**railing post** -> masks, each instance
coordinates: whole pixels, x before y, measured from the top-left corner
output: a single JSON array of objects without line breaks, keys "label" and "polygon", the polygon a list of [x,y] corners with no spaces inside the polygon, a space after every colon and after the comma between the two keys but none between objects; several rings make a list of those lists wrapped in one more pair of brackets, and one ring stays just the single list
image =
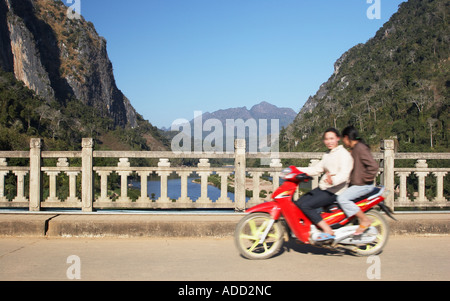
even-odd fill
[{"label": "railing post", "polygon": [[390,192],[387,196],[385,200],[387,206],[392,210],[394,210],[394,165],[395,157],[394,144],[394,140],[383,140],[381,148],[383,152],[383,185],[385,186],[386,190]]},{"label": "railing post", "polygon": [[82,141],[82,212],[92,212],[93,210],[94,189],[93,188],[94,184],[93,169],[93,151],[94,143],[92,138],[83,138]]},{"label": "railing post", "polygon": [[245,139],[236,139],[235,142],[235,210],[239,212],[245,211],[246,205],[246,191],[245,187],[246,177],[246,153],[245,155],[246,147],[246,143]]},{"label": "railing post", "polygon": [[41,138],[32,138],[30,141],[30,173],[29,192],[30,196],[29,207],[29,211],[35,212],[40,211],[41,195]]}]

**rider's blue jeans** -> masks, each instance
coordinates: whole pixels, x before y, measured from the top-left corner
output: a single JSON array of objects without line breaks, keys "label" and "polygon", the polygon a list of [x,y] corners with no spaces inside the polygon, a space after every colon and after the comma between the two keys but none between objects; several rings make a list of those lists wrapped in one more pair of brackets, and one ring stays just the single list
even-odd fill
[{"label": "rider's blue jeans", "polygon": [[357,214],[361,209],[352,201],[357,199],[368,194],[374,190],[375,186],[373,185],[367,185],[359,186],[355,185],[350,187],[337,197],[337,201],[347,217],[351,217]]}]

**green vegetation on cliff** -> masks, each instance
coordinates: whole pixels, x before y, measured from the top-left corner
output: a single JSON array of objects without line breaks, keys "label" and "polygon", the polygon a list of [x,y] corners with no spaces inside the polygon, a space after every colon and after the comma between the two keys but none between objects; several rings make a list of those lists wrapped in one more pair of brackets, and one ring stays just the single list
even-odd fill
[{"label": "green vegetation on cliff", "polygon": [[329,127],[336,127],[341,130],[349,124],[356,126],[361,131],[361,135],[376,149],[381,139],[394,138],[398,140],[399,151],[449,151],[450,115],[450,41],[449,24],[450,2],[443,0],[411,0],[401,4],[397,13],[367,43],[358,45],[346,52],[336,64],[334,74],[320,89],[316,95],[310,98],[295,121],[282,134],[282,150],[305,151],[323,150],[321,139],[322,132]]},{"label": "green vegetation on cliff", "polygon": [[[0,150],[25,150],[29,148],[29,138],[34,137],[44,138],[44,148],[50,150],[77,150],[81,148],[81,138],[90,137],[96,139],[97,148],[107,148],[114,147],[103,138],[110,136],[114,137],[115,145],[122,149],[135,150],[150,150],[158,141],[165,141],[159,130],[139,115],[137,117],[138,127],[133,129],[114,126],[112,118],[104,117],[92,107],[84,104],[73,98],[64,105],[56,101],[47,102],[38,96],[20,81],[16,80],[12,73],[4,72],[0,67]],[[158,147],[167,147],[168,142],[164,143],[159,143]]]}]

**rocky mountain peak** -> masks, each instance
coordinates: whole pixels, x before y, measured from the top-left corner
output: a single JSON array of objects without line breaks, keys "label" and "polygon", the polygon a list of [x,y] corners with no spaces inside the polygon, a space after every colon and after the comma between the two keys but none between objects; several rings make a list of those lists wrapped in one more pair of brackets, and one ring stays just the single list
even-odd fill
[{"label": "rocky mountain peak", "polygon": [[98,35],[92,23],[86,21],[83,17],[70,19],[67,15],[67,8],[61,1],[39,0],[0,0],[0,66],[4,71],[13,72],[17,79],[23,81],[26,86],[34,91],[48,102],[55,100],[61,103],[66,103],[72,99],[77,99],[101,112],[102,116],[112,118],[115,126],[132,128],[137,126],[137,114],[130,102],[117,87],[114,78],[112,65],[108,57],[106,46],[106,40]]}]

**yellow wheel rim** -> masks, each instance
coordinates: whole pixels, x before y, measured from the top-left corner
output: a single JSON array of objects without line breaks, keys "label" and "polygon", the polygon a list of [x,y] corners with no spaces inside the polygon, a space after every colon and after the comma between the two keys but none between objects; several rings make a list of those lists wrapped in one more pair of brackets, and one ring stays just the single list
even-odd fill
[{"label": "yellow wheel rim", "polygon": [[274,246],[274,243],[280,239],[280,235],[277,227],[272,227],[272,228],[263,243],[260,243],[263,234],[266,230],[270,223],[270,219],[262,217],[258,217],[249,220],[242,228],[239,237],[241,244],[244,248],[246,252],[255,255],[259,255],[263,256],[272,250],[272,246]]}]

